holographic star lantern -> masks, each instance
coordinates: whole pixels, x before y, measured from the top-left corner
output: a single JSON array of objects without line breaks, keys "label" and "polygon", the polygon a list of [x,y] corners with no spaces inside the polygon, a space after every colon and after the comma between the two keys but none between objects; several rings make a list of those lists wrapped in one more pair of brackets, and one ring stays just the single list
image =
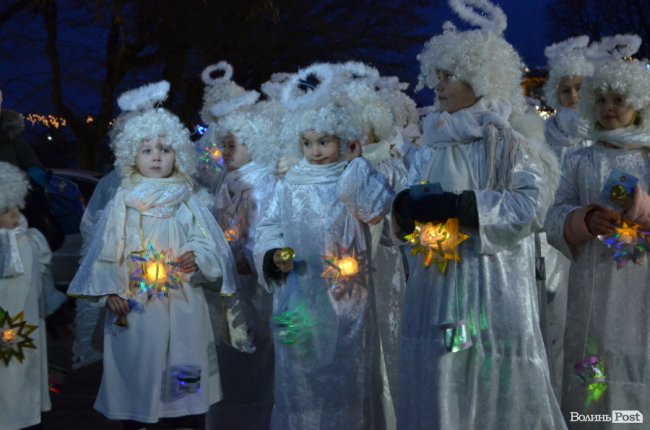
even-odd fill
[{"label": "holographic star lantern", "polygon": [[12,317],[8,312],[0,307],[0,359],[4,362],[5,366],[9,366],[11,359],[14,358],[22,363],[25,357],[24,353],[24,349],[36,349],[35,340],[29,336],[39,327],[35,325],[26,324],[23,311]]},{"label": "holographic star lantern", "polygon": [[224,161],[223,159],[222,152],[216,143],[210,143],[203,146],[200,150],[199,160],[203,168],[214,171],[215,173],[219,173],[223,168]]},{"label": "holographic star lantern", "polygon": [[642,230],[640,225],[623,220],[620,227],[616,227],[614,233],[605,237],[599,237],[606,246],[614,251],[613,257],[616,263],[617,269],[622,269],[628,262],[632,262],[636,264],[641,264],[641,257],[644,252],[647,252],[650,246],[650,232]]},{"label": "holographic star lantern", "polygon": [[604,395],[607,389],[607,384],[604,361],[600,358],[596,356],[591,356],[575,364],[575,368],[576,374],[580,379],[585,387],[587,392],[587,396],[585,400],[585,408],[589,408],[591,404],[601,399]]},{"label": "holographic star lantern", "polygon": [[325,270],[321,273],[321,277],[326,279],[332,289],[341,286],[345,286],[352,288],[357,285],[361,286],[365,284],[364,280],[367,270],[364,257],[361,253],[358,256],[354,245],[350,246],[350,250],[337,243],[337,251],[335,255],[327,255],[323,257],[325,265]]},{"label": "holographic star lantern", "polygon": [[459,230],[459,220],[456,218],[450,218],[446,222],[438,224],[415,222],[415,230],[404,238],[413,246],[410,252],[411,256],[422,254],[424,258],[424,267],[427,268],[434,262],[440,273],[444,274],[447,268],[448,261],[452,260],[460,262],[461,260],[458,250],[458,246],[470,237]]},{"label": "holographic star lantern", "polygon": [[314,323],[303,303],[289,310],[273,316],[272,319],[275,329],[276,337],[280,343],[289,346],[295,346],[300,352],[305,352],[308,344],[310,340]]},{"label": "holographic star lantern", "polygon": [[149,242],[144,255],[133,254],[129,255],[127,262],[129,277],[130,289],[138,294],[146,294],[149,300],[155,297],[161,298],[169,296],[169,289],[181,289],[182,285],[181,271],[179,266],[174,261],[171,250],[156,251],[153,245]]}]

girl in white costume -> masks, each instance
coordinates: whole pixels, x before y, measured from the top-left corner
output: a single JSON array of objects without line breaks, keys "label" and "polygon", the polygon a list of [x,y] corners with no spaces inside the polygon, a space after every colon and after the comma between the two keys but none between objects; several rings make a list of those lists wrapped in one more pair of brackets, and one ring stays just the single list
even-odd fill
[{"label": "girl in white costume", "polygon": [[124,93],[118,100],[124,120],[114,137],[115,164],[122,176],[122,184],[102,214],[95,234],[68,291],[72,296],[101,298],[107,306],[104,330],[104,371],[95,408],[111,419],[123,420],[126,428],[141,428],[164,417],[173,418],[177,427],[199,428],[202,414],[221,398],[219,371],[208,309],[202,287],[209,286],[216,288],[215,281],[222,277],[221,291],[235,292],[234,261],[221,230],[205,205],[194,193],[194,185],[190,178],[195,166],[193,150],[188,131],[175,115],[153,105],[166,99],[170,84],[164,81]]},{"label": "girl in white costume", "polygon": [[[216,197],[212,212],[225,233],[235,257],[239,282],[238,297],[223,297],[221,307],[225,310],[229,329],[228,342],[218,342],[219,361],[228,371],[222,378],[224,400],[216,408],[230,404],[237,404],[238,414],[243,412],[242,404],[248,404],[246,416],[239,418],[250,427],[267,428],[273,401],[273,345],[270,327],[272,304],[272,295],[260,285],[253,258],[255,233],[261,218],[267,211],[277,180],[275,166],[281,151],[279,140],[282,109],[277,102],[260,102],[247,109],[241,109],[221,117],[215,129],[227,173]],[[221,344],[229,343],[239,350],[251,354],[243,354]],[[243,328],[249,328],[255,347],[251,342]],[[212,421],[212,413],[207,418]]]},{"label": "girl in white costume", "polygon": [[[520,57],[501,35],[506,26],[506,18],[501,9],[486,1],[453,1],[449,4],[461,17],[483,29],[460,32],[447,22],[443,34],[432,38],[418,58],[421,64],[420,86],[425,85],[436,89],[436,109],[423,120],[423,142],[410,168],[408,182],[414,185],[424,181],[440,184],[441,191],[430,185],[411,188],[398,194],[393,205],[393,215],[405,234],[414,231],[414,221],[436,224],[455,217],[467,239],[458,236],[452,245],[463,261],[452,260],[453,253],[447,250],[446,271],[425,264],[424,255],[417,254],[410,263],[402,328],[398,401],[398,429],[563,429],[565,425],[551,387],[546,355],[540,330],[534,269],[533,233],[540,229],[553,195],[554,157],[540,145],[536,148],[512,127],[511,121],[525,109],[520,85]],[[415,232],[415,239],[428,249],[428,238]],[[476,13],[472,7],[486,11],[488,16]]]},{"label": "girl in white costume", "polygon": [[[562,406],[567,421],[575,414],[603,414],[611,416],[613,410],[637,410],[646,415],[650,410],[650,375],[648,371],[650,338],[646,328],[650,326],[647,309],[650,304],[648,285],[650,261],[647,251],[635,255],[633,261],[622,260],[597,237],[609,237],[624,221],[640,224],[643,231],[648,231],[650,224],[650,78],[644,61],[621,59],[634,54],[640,45],[640,38],[632,34],[605,39],[597,45],[609,58],[597,63],[593,77],[586,78],[581,90],[580,111],[588,122],[590,137],[595,143],[568,156],[554,204],[547,217],[546,228],[550,243],[572,259],[569,281],[568,303],[564,352],[564,372]],[[610,186],[623,177],[639,179],[637,185],[627,190],[620,200],[612,200]],[[605,429],[616,428],[616,423],[574,423],[571,428]]]},{"label": "girl in white costume", "polygon": [[[7,430],[21,429],[39,424],[41,420],[41,412],[50,410],[51,406],[48,388],[48,373],[44,298],[42,277],[51,259],[51,252],[46,240],[38,230],[27,227],[27,222],[21,212],[29,186],[26,175],[10,163],[0,162],[0,231],[0,393],[0,429]],[[20,329],[22,321],[27,325]]]},{"label": "girl in white costume", "polygon": [[[401,337],[399,326],[406,280],[404,255],[400,246],[394,246],[390,217],[388,214],[385,219],[370,227],[372,243],[373,280],[377,315],[381,316],[377,321],[382,347],[383,368],[387,379],[384,394],[384,409],[387,415],[387,428],[395,428],[395,422],[393,402],[397,393],[397,378]],[[402,135],[399,130],[390,105],[375,88],[380,79],[379,72],[374,68],[359,62],[348,62],[337,66],[343,76],[337,79],[344,93],[349,96],[362,120],[364,131],[362,146],[363,155],[379,173],[385,177],[393,193],[402,190],[406,185],[406,176],[407,172],[401,157],[395,156],[394,148],[401,147]]]},{"label": "girl in white costume", "polygon": [[[275,399],[271,429],[383,429],[384,425],[381,402],[382,383],[379,371],[379,344],[373,300],[374,292],[369,270],[371,266],[368,223],[380,221],[390,208],[391,192],[384,178],[362,156],[359,142],[363,137],[363,129],[349,99],[337,93],[330,83],[334,73],[328,65],[315,65],[294,75],[283,91],[283,103],[293,110],[283,119],[284,130],[295,154],[299,141],[303,156],[277,185],[268,210],[258,226],[255,247],[255,256],[258,273],[265,273],[267,285],[274,291]],[[309,80],[314,75],[320,83],[315,90],[301,89],[299,83]],[[291,252],[283,247],[291,247],[296,260],[289,259]]]},{"label": "girl in white costume", "polygon": [[[546,47],[545,52],[550,69],[548,78],[544,86],[545,102],[557,112],[545,122],[545,136],[548,144],[558,158],[561,166],[566,156],[578,149],[591,145],[591,141],[587,136],[587,122],[579,115],[579,94],[583,79],[593,74],[593,63],[587,59],[586,54],[589,36],[579,36]],[[549,245],[544,233],[540,233],[540,249],[544,257],[546,297],[547,329],[546,339],[553,386],[557,398],[561,401],[563,366],[563,348],[568,280],[570,261],[557,250]]]}]

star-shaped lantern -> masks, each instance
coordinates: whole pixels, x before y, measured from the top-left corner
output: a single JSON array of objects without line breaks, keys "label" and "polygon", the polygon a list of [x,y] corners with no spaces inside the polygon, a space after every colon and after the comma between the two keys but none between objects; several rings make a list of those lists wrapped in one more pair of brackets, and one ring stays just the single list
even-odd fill
[{"label": "star-shaped lantern", "polygon": [[222,170],[224,162],[221,151],[218,146],[214,143],[209,143],[200,150],[200,154],[199,159],[202,163],[202,166],[209,169],[215,171],[213,172],[218,173]]},{"label": "star-shaped lantern", "polygon": [[459,229],[459,220],[456,218],[450,218],[446,222],[438,224],[415,222],[415,230],[410,234],[405,236],[405,239],[412,244],[410,255],[422,254],[424,258],[424,267],[427,268],[434,262],[440,273],[445,273],[447,266],[449,260],[461,261],[457,246],[469,238],[467,234],[462,233]]},{"label": "star-shaped lantern", "polygon": [[640,265],[640,258],[643,252],[648,251],[649,245],[650,232],[641,230],[640,225],[622,220],[621,226],[616,228],[613,234],[602,239],[603,243],[610,248],[614,248],[614,259],[616,263],[617,269],[621,269],[630,261]]},{"label": "star-shaped lantern", "polygon": [[587,392],[587,396],[585,400],[585,408],[589,408],[591,404],[601,399],[607,390],[607,381],[604,361],[600,358],[596,356],[591,356],[575,364],[575,368],[576,374],[580,379],[585,387]]},{"label": "star-shaped lantern", "polygon": [[320,274],[322,278],[329,279],[331,283],[330,287],[334,288],[338,286],[343,282],[353,283],[359,283],[365,268],[364,260],[361,255],[357,256],[356,250],[354,246],[349,250],[337,243],[337,250],[336,255],[327,255],[323,257],[326,266],[324,271]]},{"label": "star-shaped lantern", "polygon": [[22,311],[13,317],[6,311],[0,307],[0,360],[2,360],[7,367],[13,356],[22,363],[24,359],[24,349],[37,349],[33,339],[29,335],[38,328],[36,325],[27,324],[24,319],[24,312]]},{"label": "star-shaped lantern", "polygon": [[132,291],[137,291],[137,294],[146,294],[150,300],[157,295],[158,298],[169,297],[169,289],[180,289],[182,285],[181,273],[180,268],[174,261],[171,250],[156,251],[152,244],[149,243],[143,256],[136,254],[130,254],[127,262],[129,274],[129,280]]}]

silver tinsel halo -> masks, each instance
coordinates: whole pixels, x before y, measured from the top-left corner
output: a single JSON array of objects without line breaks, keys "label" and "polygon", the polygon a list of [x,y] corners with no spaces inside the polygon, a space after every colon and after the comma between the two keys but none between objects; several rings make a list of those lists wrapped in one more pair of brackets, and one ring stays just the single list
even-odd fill
[{"label": "silver tinsel halo", "polygon": [[[418,57],[421,67],[417,89],[425,87],[434,88],[438,81],[436,72],[443,70],[453,74],[470,85],[476,95],[506,99],[510,101],[516,109],[522,109],[525,103],[520,85],[523,63],[515,50],[501,35],[507,24],[505,16],[499,7],[485,0],[450,0],[449,4],[463,19],[472,24],[482,26],[480,30],[458,31],[451,23],[445,23],[443,34],[435,36],[428,41]],[[482,16],[471,8],[485,9],[489,16]]]}]

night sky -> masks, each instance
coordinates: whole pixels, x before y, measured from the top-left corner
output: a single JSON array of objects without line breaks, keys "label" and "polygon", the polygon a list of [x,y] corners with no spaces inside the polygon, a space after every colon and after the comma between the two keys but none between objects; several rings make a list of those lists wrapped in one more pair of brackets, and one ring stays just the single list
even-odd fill
[{"label": "night sky", "polygon": [[[4,107],[27,113],[32,112],[44,114],[52,111],[52,105],[49,86],[47,81],[50,71],[49,63],[45,60],[44,33],[42,18],[38,16],[26,17],[24,13],[22,19],[13,19],[0,28],[0,52],[14,51],[9,60],[4,56],[0,57],[0,86],[4,93]],[[499,3],[508,17],[507,40],[513,44],[529,67],[543,67],[546,62],[542,51],[548,42],[545,18],[546,14],[546,6],[550,0],[527,1],[517,0],[503,0]],[[74,33],[76,38],[82,37],[84,41],[77,58],[62,56],[62,61],[78,62],[79,66],[75,71],[77,93],[68,96],[75,98],[75,104],[79,110],[86,110],[90,113],[97,111],[97,100],[90,95],[97,93],[96,88],[90,88],[95,80],[86,78],[91,71],[80,61],[85,55],[84,50],[91,51],[103,45],[105,35],[85,29],[83,34]],[[446,1],[442,1],[438,6],[427,11],[430,15],[429,35],[439,34],[444,21],[450,19],[462,29],[463,23],[459,18],[451,14]],[[413,56],[412,75],[400,77],[415,85],[418,67]],[[64,47],[68,42],[66,33],[61,30],[59,43]],[[84,90],[83,83],[88,80],[88,88]],[[419,99],[430,97],[425,95]],[[64,48],[60,52],[66,53]]]}]

